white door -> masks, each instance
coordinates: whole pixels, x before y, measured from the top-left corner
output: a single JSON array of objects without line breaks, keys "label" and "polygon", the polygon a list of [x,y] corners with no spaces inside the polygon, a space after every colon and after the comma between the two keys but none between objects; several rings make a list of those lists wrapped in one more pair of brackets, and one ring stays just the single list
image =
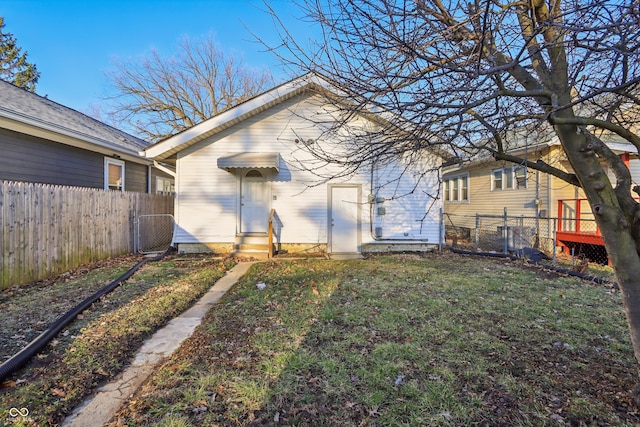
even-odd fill
[{"label": "white door", "polygon": [[266,182],[262,173],[256,170],[250,170],[242,177],[240,203],[240,231],[244,233],[266,233],[268,228],[269,200]]},{"label": "white door", "polygon": [[331,253],[359,253],[359,231],[360,221],[359,186],[332,186],[330,192],[330,210],[329,214],[330,226],[330,249]]}]

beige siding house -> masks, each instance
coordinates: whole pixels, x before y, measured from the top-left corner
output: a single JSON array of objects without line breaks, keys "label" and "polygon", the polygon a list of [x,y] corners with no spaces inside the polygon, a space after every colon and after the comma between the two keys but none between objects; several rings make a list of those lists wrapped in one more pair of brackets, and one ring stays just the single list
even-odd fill
[{"label": "beige siding house", "polygon": [[[584,197],[580,189],[555,177],[532,170],[519,165],[487,159],[483,161],[472,162],[466,165],[446,168],[443,174],[444,185],[443,190],[445,213],[450,214],[473,215],[477,213],[502,215],[506,207],[509,215],[536,217],[556,216],[557,200]],[[529,152],[528,157],[536,160],[540,159],[568,171],[568,164],[560,147],[556,145],[545,145]]]},{"label": "beige siding house", "polygon": [[[175,212],[177,227],[174,242],[181,252],[200,251],[262,253],[265,247],[284,252],[313,251],[334,254],[360,254],[364,252],[389,249],[420,250],[440,245],[443,232],[439,219],[443,201],[424,196],[439,192],[439,177],[437,171],[425,176],[421,172],[427,168],[435,168],[443,162],[437,155],[424,154],[425,165],[407,165],[401,160],[370,163],[346,177],[339,166],[319,162],[310,149],[327,137],[326,128],[341,115],[324,97],[328,94],[336,95],[324,81],[309,74],[277,87],[145,150],[146,157],[176,166],[176,191]],[[350,119],[349,127],[377,126],[370,118],[358,117]]]},{"label": "beige siding house", "polygon": [[[508,228],[513,228],[523,235],[520,243],[515,247],[530,246],[539,247],[548,252],[552,251],[553,240],[559,230],[572,232],[579,231],[596,234],[597,228],[582,189],[551,175],[506,162],[502,162],[491,159],[472,161],[464,165],[446,167],[443,173],[443,191],[445,222],[450,238],[467,238],[473,240],[473,234],[481,218],[496,217],[495,221],[486,220],[497,235],[501,234],[504,221],[498,217],[508,216]],[[514,151],[514,154],[532,161],[540,160],[571,173],[571,168],[561,147],[557,142],[552,142],[527,147],[526,151]],[[621,155],[631,153],[629,166],[636,183],[640,181],[640,166],[635,149],[628,144],[611,143],[610,148]],[[610,178],[615,184],[615,177],[610,173]],[[577,217],[581,220],[578,226]]]}]

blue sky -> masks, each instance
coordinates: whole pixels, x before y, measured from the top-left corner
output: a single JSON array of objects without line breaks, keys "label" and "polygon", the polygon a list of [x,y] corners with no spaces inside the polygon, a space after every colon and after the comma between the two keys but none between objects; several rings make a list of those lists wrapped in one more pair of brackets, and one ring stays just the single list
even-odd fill
[{"label": "blue sky", "polygon": [[[276,58],[255,41],[247,28],[269,42],[276,42],[272,18],[265,13],[262,0],[46,0],[4,0],[0,8],[0,15],[5,17],[5,31],[13,34],[23,51],[27,51],[29,61],[35,64],[41,73],[36,92],[64,105],[86,113],[95,105],[100,105],[110,90],[104,73],[112,67],[113,58],[131,59],[144,54],[155,48],[163,55],[172,55],[181,37],[186,36],[197,38],[212,34],[224,51],[242,57],[245,64],[252,67],[270,69],[277,83],[289,77],[278,64]],[[271,5],[294,33],[306,37],[315,30],[312,25],[299,19],[303,13],[288,0],[271,0]]]}]

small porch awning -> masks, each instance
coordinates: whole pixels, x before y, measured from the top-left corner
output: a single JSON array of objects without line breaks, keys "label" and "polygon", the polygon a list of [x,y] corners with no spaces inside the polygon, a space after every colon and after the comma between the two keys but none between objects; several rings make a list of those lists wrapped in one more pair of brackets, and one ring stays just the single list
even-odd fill
[{"label": "small porch awning", "polygon": [[276,152],[262,153],[245,152],[241,153],[229,153],[225,156],[218,158],[217,162],[218,168],[224,169],[228,171],[239,168],[252,168],[259,169],[261,168],[272,169],[278,172],[279,170],[280,155]]}]

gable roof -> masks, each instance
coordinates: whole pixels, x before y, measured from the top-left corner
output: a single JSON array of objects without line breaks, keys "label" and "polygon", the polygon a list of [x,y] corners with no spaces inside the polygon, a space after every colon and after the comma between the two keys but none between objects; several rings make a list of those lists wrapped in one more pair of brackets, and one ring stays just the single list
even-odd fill
[{"label": "gable roof", "polygon": [[[540,152],[549,147],[562,147],[560,140],[554,133],[547,132],[542,134],[541,136],[534,133],[526,133],[526,129],[524,132],[514,133],[516,137],[513,146],[505,151],[509,154],[527,159],[529,155],[535,156]],[[443,175],[450,175],[467,169],[471,167],[494,165],[498,162],[489,151],[484,150],[480,150],[473,155],[446,165],[443,170]],[[614,134],[607,133],[602,140],[615,154],[620,155],[625,153],[631,155],[631,158],[638,158],[638,149],[631,143]]]},{"label": "gable roof", "polygon": [[147,147],[142,154],[149,158],[157,160],[166,160],[178,152],[240,122],[258,114],[297,95],[309,90],[321,90],[330,91],[328,82],[314,74],[310,73],[287,82],[254,97],[216,115],[209,119],[179,133]]},{"label": "gable roof", "polygon": [[79,112],[4,81],[0,80],[0,127],[61,143],[97,152],[108,155],[115,154],[121,155],[129,160],[148,163],[148,160],[140,158],[139,151],[149,144],[142,140]]},{"label": "gable roof", "polygon": [[[414,125],[394,113],[369,106],[367,100],[355,94],[347,93],[333,85],[319,73],[311,72],[273,88],[216,115],[209,119],[181,132],[149,146],[140,154],[158,161],[169,163],[173,163],[175,154],[207,138],[233,126],[274,106],[303,93],[310,92],[321,93],[331,98],[333,102],[348,104],[356,98],[361,114],[374,121],[391,125],[391,127],[401,132],[407,131]],[[442,158],[446,158],[450,155],[437,147],[431,147],[431,151]]]}]

